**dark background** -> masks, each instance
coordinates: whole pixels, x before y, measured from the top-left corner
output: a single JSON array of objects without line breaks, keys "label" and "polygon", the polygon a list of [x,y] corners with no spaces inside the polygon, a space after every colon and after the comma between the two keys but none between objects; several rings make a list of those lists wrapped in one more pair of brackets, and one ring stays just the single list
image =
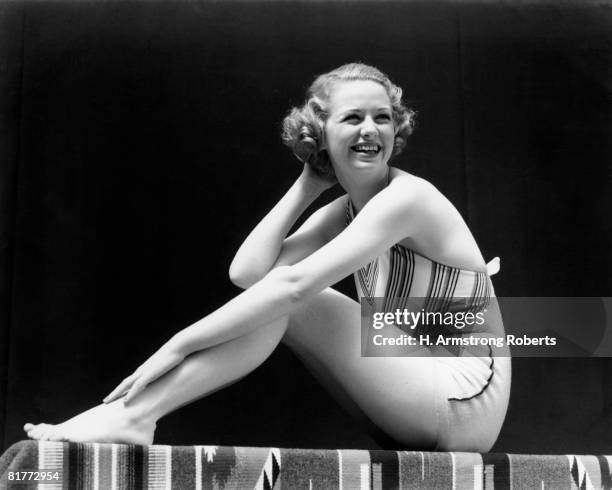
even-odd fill
[{"label": "dark background", "polygon": [[[502,256],[502,272],[494,279],[498,296],[611,296],[611,77],[611,3],[574,3],[302,2],[25,2],[0,3],[0,447],[24,438],[21,427],[25,421],[60,421],[96,403],[174,332],[203,316],[238,292],[228,281],[227,268],[243,237],[297,176],[300,167],[279,141],[280,122],[290,106],[301,103],[313,76],[345,62],[361,60],[379,67],[398,83],[419,113],[418,129],[395,165],[431,180],[462,212],[487,258]],[[376,448],[376,443],[344,414],[282,345],[262,367],[243,381],[163,419],[156,435],[157,443]],[[495,451],[557,453],[609,453],[612,430],[612,366],[609,359],[515,359],[510,409]]]}]

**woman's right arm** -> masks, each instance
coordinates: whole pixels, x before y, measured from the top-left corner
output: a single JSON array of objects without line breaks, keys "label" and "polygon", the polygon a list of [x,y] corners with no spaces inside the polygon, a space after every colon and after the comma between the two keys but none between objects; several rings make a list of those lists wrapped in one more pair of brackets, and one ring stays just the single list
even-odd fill
[{"label": "woman's right arm", "polygon": [[[316,175],[309,165],[305,165],[302,173],[283,197],[252,231],[242,244],[232,262],[229,272],[231,281],[236,285],[246,289],[261,279],[276,265],[281,265],[304,258],[305,250],[311,252],[322,245],[321,232],[316,222],[322,219],[321,213],[315,213],[291,239],[284,240],[290,229],[301,215],[323,191],[334,185],[335,181],[325,180]],[[296,234],[300,240],[294,238]]]}]

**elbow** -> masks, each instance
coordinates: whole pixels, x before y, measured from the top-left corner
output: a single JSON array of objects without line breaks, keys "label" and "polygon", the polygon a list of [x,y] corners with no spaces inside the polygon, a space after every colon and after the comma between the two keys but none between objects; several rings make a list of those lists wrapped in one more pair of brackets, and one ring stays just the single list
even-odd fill
[{"label": "elbow", "polygon": [[243,289],[247,289],[260,280],[262,276],[251,270],[247,268],[243,267],[236,263],[235,259],[230,266],[229,271],[229,277],[231,282],[238,287]]},{"label": "elbow", "polygon": [[238,271],[230,267],[229,276],[230,280],[234,285],[243,289],[247,289],[257,282],[259,279],[242,271]]},{"label": "elbow", "polygon": [[230,280],[232,284],[244,290],[249,289],[247,288],[251,287],[254,282],[250,281],[245,278],[241,276],[232,276],[230,273]]}]

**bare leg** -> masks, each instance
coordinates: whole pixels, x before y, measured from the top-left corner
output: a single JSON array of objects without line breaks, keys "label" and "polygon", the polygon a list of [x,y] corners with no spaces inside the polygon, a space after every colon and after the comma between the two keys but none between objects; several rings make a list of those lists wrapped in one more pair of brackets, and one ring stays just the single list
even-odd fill
[{"label": "bare leg", "polygon": [[330,288],[321,293],[308,308],[303,308],[292,315],[283,342],[290,347],[316,377],[348,412],[358,419],[371,423],[394,439],[411,448],[433,448],[436,444],[439,421],[436,411],[436,368],[434,360],[426,351],[418,351],[427,357],[361,357],[360,304]]},{"label": "bare leg", "polygon": [[190,356],[179,366],[149,386],[126,407],[121,401],[99,406],[58,425],[26,425],[25,429],[30,437],[38,439],[84,441],[130,442],[141,444],[151,443],[156,421],[164,415],[190,402],[242,378],[266,359],[285,335],[285,341],[342,404],[352,412],[364,414],[386,433],[413,447],[433,446],[437,437],[438,423],[435,407],[435,368],[431,358],[362,358],[360,348],[360,311],[358,303],[329,288],[288,318],[280,319],[247,335]]},{"label": "bare leg", "polygon": [[157,420],[166,414],[201,397],[211,393],[240,379],[260,365],[272,352],[278,344],[286,329],[287,316],[246,335],[203,351],[191,355],[180,365],[153,383],[126,406],[121,399],[109,404],[101,404],[60,424],[25,424],[24,429],[30,438],[42,440],[67,440],[77,442],[116,442],[142,444],[151,444]]}]

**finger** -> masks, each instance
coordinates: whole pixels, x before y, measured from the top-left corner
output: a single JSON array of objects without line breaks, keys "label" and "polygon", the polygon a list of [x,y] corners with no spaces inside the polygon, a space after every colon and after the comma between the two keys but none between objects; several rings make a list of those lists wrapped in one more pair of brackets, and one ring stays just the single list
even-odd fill
[{"label": "finger", "polygon": [[[132,399],[146,388],[150,384],[162,376],[174,367],[180,362],[178,358],[170,360],[168,358],[165,363],[145,374],[142,374],[132,385],[124,399],[125,404],[129,403]],[[146,367],[141,370],[144,372]],[[142,366],[146,366],[146,364]]]},{"label": "finger", "polygon": [[103,402],[106,404],[110,403],[116,400],[122,396],[127,392],[130,387],[130,383],[123,382],[112,391],[108,396],[103,399]]},{"label": "finger", "polygon": [[107,404],[110,403],[115,400],[119,397],[125,392],[127,388],[124,385],[125,382],[123,382],[118,386],[108,395],[104,398],[103,399],[103,403]]},{"label": "finger", "polygon": [[135,382],[129,390],[124,398],[124,404],[128,404],[132,399],[145,389],[149,382],[144,382],[142,377]]},{"label": "finger", "polygon": [[132,374],[126,378],[106,397],[103,400],[104,403],[109,403],[115,400],[125,393],[133,384],[136,379],[137,379],[136,374]]}]

